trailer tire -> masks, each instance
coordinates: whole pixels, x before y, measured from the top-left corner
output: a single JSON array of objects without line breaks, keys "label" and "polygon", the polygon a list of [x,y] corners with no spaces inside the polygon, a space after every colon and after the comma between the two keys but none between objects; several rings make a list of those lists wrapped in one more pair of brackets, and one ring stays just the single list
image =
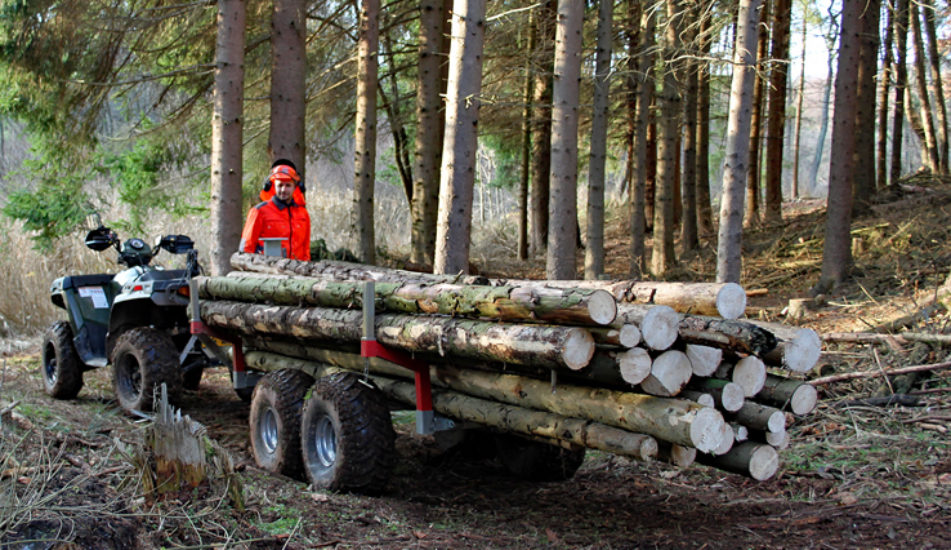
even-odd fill
[{"label": "trailer tire", "polygon": [[311,376],[301,371],[283,369],[266,374],[254,387],[250,410],[249,419],[252,453],[258,466],[270,472],[286,475],[297,478],[301,476],[303,467],[300,432],[301,426],[301,416],[305,394],[314,381]]},{"label": "trailer tire", "polygon": [[146,412],[152,409],[154,391],[165,382],[170,403],[176,405],[181,392],[182,378],[177,350],[171,338],[166,334],[148,327],[139,327],[125,331],[118,339],[112,354],[114,388],[120,407],[127,412],[135,410]]},{"label": "trailer tire", "polygon": [[395,435],[386,398],[375,386],[352,373],[337,373],[318,380],[311,389],[303,407],[301,431],[301,444],[307,478],[315,488],[336,491],[349,491],[366,494],[378,494],[384,489],[393,466],[395,455]]},{"label": "trailer tire", "polygon": [[580,467],[584,459],[585,453],[584,448],[570,450],[561,447],[508,434],[497,434],[496,443],[499,459],[508,471],[517,477],[529,479],[535,481],[562,481],[570,479]]},{"label": "trailer tire", "polygon": [[45,335],[42,350],[42,363],[41,367],[45,392],[52,397],[59,399],[71,399],[77,396],[83,385],[83,366],[74,347],[72,329],[67,321],[58,321],[49,327]]}]

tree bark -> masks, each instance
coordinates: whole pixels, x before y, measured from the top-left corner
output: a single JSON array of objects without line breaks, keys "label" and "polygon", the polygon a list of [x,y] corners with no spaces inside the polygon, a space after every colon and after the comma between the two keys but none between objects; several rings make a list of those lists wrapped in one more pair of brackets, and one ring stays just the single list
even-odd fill
[{"label": "tree bark", "polygon": [[[590,363],[595,347],[593,339],[584,329],[576,327],[500,324],[482,321],[408,315],[385,314],[376,316],[375,333],[379,343],[407,351],[441,357],[457,356],[478,360],[578,370]],[[284,306],[272,306],[225,301],[203,301],[200,308],[202,320],[210,326],[244,334],[296,338],[357,349],[362,336],[362,311],[319,308],[304,308]]]},{"label": "tree bark", "polygon": [[733,419],[752,430],[766,431],[774,433],[781,433],[785,431],[785,426],[786,418],[784,413],[778,409],[753,402],[747,400],[741,408],[730,416]]},{"label": "tree bark", "polygon": [[854,173],[852,180],[852,217],[864,215],[870,211],[870,200],[875,190],[876,181],[875,166],[875,138],[876,102],[875,79],[877,74],[878,62],[880,7],[880,0],[868,0],[861,16],[860,49],[856,96],[856,140],[853,163]]},{"label": "tree bark", "polygon": [[546,275],[548,279],[576,279],[577,203],[578,122],[580,75],[582,48],[583,4],[578,2],[559,2],[556,29],[554,82],[552,106],[552,117],[550,190],[548,247],[546,261]]},{"label": "tree bark", "polygon": [[449,69],[449,87],[447,91],[446,130],[442,160],[434,273],[468,272],[472,201],[477,143],[477,128],[482,76],[482,54],[483,50],[485,5],[484,0],[455,0],[453,7],[452,39]]},{"label": "tree bark", "polygon": [[636,85],[635,116],[633,121],[631,149],[629,151],[631,166],[631,229],[632,233],[630,273],[632,277],[640,277],[646,270],[645,238],[647,207],[646,191],[648,175],[648,155],[647,138],[653,92],[654,48],[654,39],[655,19],[653,10],[640,10],[639,3],[630,0],[629,12],[635,11],[633,6],[637,4],[640,15],[640,45],[636,45],[632,36],[629,46],[629,53],[636,62],[636,72],[631,78]]},{"label": "tree bark", "polygon": [[711,317],[688,315],[681,315],[678,332],[681,340],[689,343],[715,347],[722,350],[748,354],[763,355],[773,350],[777,345],[777,339],[769,330],[745,321],[735,320],[728,320]]},{"label": "tree bark", "polygon": [[528,259],[529,247],[528,206],[530,175],[532,132],[532,122],[534,86],[535,76],[533,70],[532,58],[537,45],[537,38],[536,11],[531,11],[529,17],[529,35],[525,50],[526,56],[522,119],[522,140],[518,195],[518,226],[517,257],[521,260]]},{"label": "tree bark", "polygon": [[726,161],[723,178],[717,257],[717,281],[738,283],[741,275],[741,248],[743,213],[743,195],[748,164],[750,160],[749,142],[752,112],[753,67],[756,62],[755,47],[759,0],[739,0],[737,33],[727,134]]},{"label": "tree bark", "polygon": [[765,222],[775,224],[782,222],[782,187],[783,151],[785,132],[786,106],[788,79],[788,63],[790,59],[790,33],[792,6],[792,0],[775,0],[772,35],[772,62],[770,71],[769,110],[767,126],[766,167]]},{"label": "tree bark", "polygon": [[356,236],[356,255],[364,263],[375,264],[374,193],[377,124],[376,105],[376,95],[378,82],[377,61],[379,38],[378,23],[380,0],[362,0],[359,25],[357,84],[356,96],[354,192],[353,197],[354,226],[353,231]]},{"label": "tree bark", "polygon": [[537,256],[547,249],[549,226],[550,170],[551,154],[553,55],[555,28],[555,0],[543,2],[536,20],[538,27],[538,46],[536,56],[544,60],[541,69],[536,75],[533,105],[533,136],[531,174],[532,229],[531,244],[532,253]]},{"label": "tree bark", "polygon": [[[698,208],[697,212],[699,235],[704,238],[708,238],[714,234],[711,196],[710,190],[709,149],[710,119],[710,62],[701,61],[698,73],[698,106],[697,145],[698,149],[697,158],[697,198]],[[706,4],[702,3],[700,47],[700,55],[706,57],[710,56],[713,40],[711,34],[711,19],[712,15]]]},{"label": "tree bark", "polygon": [[835,95],[835,107],[829,177],[829,192],[821,277],[815,288],[816,292],[829,292],[847,277],[852,264],[850,228],[851,224],[852,192],[851,188],[854,171],[855,133],[857,85],[860,50],[859,33],[861,29],[861,12],[863,7],[860,3],[846,2],[843,6],[838,66]]},{"label": "tree bark", "polygon": [[801,136],[803,112],[803,102],[805,86],[805,77],[807,34],[807,23],[805,17],[805,13],[808,8],[804,3],[803,7],[804,13],[802,25],[802,34],[800,39],[802,44],[802,52],[800,58],[800,71],[796,106],[795,129],[793,160],[792,193],[793,199],[798,199],[800,195],[799,174],[800,152]]},{"label": "tree bark", "polygon": [[[415,314],[436,314],[513,321],[541,322],[576,325],[608,325],[615,319],[617,310],[615,299],[608,292],[601,290],[472,286],[434,283],[396,283],[375,283],[375,303],[378,310]],[[233,300],[281,305],[302,305],[341,308],[362,308],[364,282],[348,281],[344,282],[316,279],[289,279],[222,277],[212,278],[202,277],[198,279],[200,298],[216,300]]]},{"label": "tree bark", "polygon": [[920,102],[920,117],[923,123],[925,141],[924,142],[928,157],[927,167],[934,173],[940,172],[940,156],[938,150],[937,135],[932,114],[933,113],[926,80],[926,66],[925,62],[926,56],[918,10],[916,2],[909,2],[908,9],[912,32],[915,57],[915,69],[916,85]]},{"label": "tree bark", "polygon": [[788,379],[773,375],[768,375],[763,388],[757,395],[756,399],[777,407],[788,410],[797,415],[804,415],[812,412],[817,404],[818,399],[817,392],[814,386],[798,380]]},{"label": "tree bark", "polygon": [[[687,55],[678,63],[682,77],[686,84],[683,105],[682,149],[683,165],[681,172],[682,204],[683,214],[681,218],[681,245],[684,252],[695,250],[699,245],[698,225],[697,134],[698,94],[699,94],[698,77],[700,62],[691,55]],[[685,13],[684,17],[688,16],[681,39],[685,42],[687,47],[692,49],[696,48],[699,8],[698,3],[694,0],[684,6]]]},{"label": "tree bark", "polygon": [[746,183],[746,206],[744,220],[744,227],[751,227],[757,225],[761,220],[760,205],[760,178],[761,174],[760,163],[760,148],[763,129],[763,105],[765,101],[764,91],[767,72],[766,60],[768,56],[769,28],[768,22],[770,17],[771,4],[778,0],[763,0],[760,19],[763,23],[758,25],[756,62],[755,83],[753,87],[752,106],[752,112],[749,141],[749,162]]},{"label": "tree bark", "polygon": [[588,177],[588,192],[585,261],[584,272],[585,279],[597,279],[604,271],[604,203],[608,116],[608,98],[610,85],[613,0],[599,0],[599,11],[596,65],[594,77],[594,92]]},{"label": "tree bark", "polygon": [[894,78],[894,58],[892,49],[894,40],[894,26],[895,0],[886,0],[885,6],[887,15],[887,21],[884,27],[885,34],[883,48],[882,67],[880,73],[878,99],[878,131],[876,145],[876,180],[875,187],[876,191],[886,188],[888,171],[887,162],[888,156],[887,149],[888,135],[889,87]]},{"label": "tree bark", "polygon": [[907,44],[908,0],[897,0],[896,11],[893,18],[894,24],[896,57],[895,62],[895,88],[891,138],[892,142],[891,163],[889,174],[889,185],[896,188],[901,175],[902,157],[903,129],[905,110],[905,96],[907,84]]},{"label": "tree bark", "polygon": [[442,140],[432,138],[442,134],[444,121],[441,111],[441,87],[442,20],[447,16],[443,13],[443,0],[421,0],[420,9],[417,92],[416,97],[417,129],[415,143],[414,177],[411,209],[411,232],[410,259],[413,263],[428,266],[433,265],[435,246],[439,185],[439,162]]},{"label": "tree bark", "polygon": [[935,26],[935,0],[925,0],[921,8],[923,13],[924,25],[928,40],[928,59],[931,78],[931,90],[937,110],[937,149],[939,160],[939,169],[942,174],[948,174],[948,119],[940,66],[942,58],[939,52],[938,40]]},{"label": "tree bark", "polygon": [[304,123],[306,119],[305,83],[307,72],[305,45],[305,6],[303,0],[274,0],[271,22],[271,79],[270,102],[270,124],[268,144],[268,154],[271,162],[281,158],[292,161],[303,181],[306,170]]},{"label": "tree bark", "polygon": [[244,86],[245,0],[218,0],[215,79],[213,103],[211,157],[211,222],[214,236],[211,267],[213,274],[220,275],[229,272],[228,259],[238,247],[241,233],[243,100]]}]

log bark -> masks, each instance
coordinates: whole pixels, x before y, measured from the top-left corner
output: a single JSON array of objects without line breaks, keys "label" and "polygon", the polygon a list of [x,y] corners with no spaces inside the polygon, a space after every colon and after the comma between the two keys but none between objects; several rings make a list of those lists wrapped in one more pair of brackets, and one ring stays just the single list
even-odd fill
[{"label": "log bark", "polygon": [[815,409],[818,400],[817,391],[814,386],[799,380],[786,379],[778,376],[768,375],[762,390],[756,395],[756,399],[801,416],[810,413]]},{"label": "log bark", "polygon": [[678,317],[675,311],[667,306],[651,306],[636,304],[623,304],[618,304],[617,316],[612,326],[619,329],[628,324],[634,325],[639,328],[643,342],[648,348],[659,351],[667,350],[676,340],[677,336]]},{"label": "log bark", "polygon": [[725,380],[714,378],[693,378],[688,385],[692,390],[710,394],[714,399],[715,407],[721,410],[729,412],[736,412],[745,404],[745,392],[739,384]]},{"label": "log bark", "polygon": [[719,469],[747,476],[759,481],[763,481],[769,479],[775,475],[779,467],[779,457],[777,451],[771,446],[748,441],[734,446],[728,453],[720,456],[698,455],[698,461],[703,464],[715,467]]},{"label": "log bark", "polygon": [[[569,290],[534,288],[495,287],[441,283],[400,283],[380,282],[375,284],[375,297],[377,310],[418,314],[438,314],[509,321],[548,322],[558,324],[587,325],[607,325],[614,320],[617,310],[616,300],[608,292],[595,290]],[[338,281],[309,278],[287,279],[231,276],[227,277],[199,277],[199,296],[204,299],[249,301],[288,305],[308,305],[339,308],[362,308],[364,281]]]},{"label": "log bark", "polygon": [[731,418],[753,430],[758,430],[779,433],[785,430],[786,417],[784,413],[778,409],[748,401],[737,412],[732,414]]},{"label": "log bark", "polygon": [[745,397],[752,397],[761,391],[765,383],[766,377],[766,367],[762,360],[753,356],[748,356],[738,360],[735,364],[725,363],[721,364],[716,373],[719,378],[728,378],[742,387],[744,392]]},{"label": "log bark", "polygon": [[773,333],[777,339],[777,347],[761,356],[770,365],[781,366],[795,372],[808,372],[815,366],[821,353],[821,341],[817,333],[811,329],[794,327],[758,321],[749,321],[754,324]]},{"label": "log bark", "polygon": [[238,252],[231,256],[231,265],[235,270],[284,275],[295,275],[326,278],[337,280],[369,280],[391,282],[419,282],[461,284],[486,284],[488,280],[484,277],[461,274],[449,275],[437,275],[405,270],[393,269],[354,263],[324,260],[315,262],[310,262]]},{"label": "log bark", "polygon": [[641,384],[641,389],[647,394],[665,397],[677,396],[686,385],[692,375],[692,371],[689,359],[683,352],[675,350],[668,350],[655,357],[652,364],[650,373]]},{"label": "log bark", "polygon": [[777,346],[777,339],[770,331],[746,321],[728,320],[703,316],[681,315],[678,327],[679,338],[685,342],[715,347],[725,350],[747,354],[762,355],[771,351]]},{"label": "log bark", "polygon": [[[585,329],[573,327],[503,324],[443,317],[385,314],[376,316],[375,332],[379,343],[406,351],[440,356],[459,356],[473,359],[577,370],[587,365],[594,352],[594,340]],[[362,311],[321,308],[301,308],[286,306],[272,306],[225,301],[201,301],[201,318],[210,326],[240,333],[290,337],[356,348],[362,337]]]},{"label": "log bark", "polygon": [[721,362],[723,353],[721,349],[712,347],[693,344],[687,344],[685,347],[685,353],[691,365],[693,376],[709,376],[715,373]]},{"label": "log bark", "polygon": [[538,284],[558,288],[577,288],[600,289],[608,291],[620,302],[646,304],[666,305],[681,313],[689,313],[699,315],[718,315],[726,319],[737,319],[745,313],[746,295],[741,286],[734,283],[692,283],[641,281],[541,281],[494,279],[490,283],[496,286],[523,286],[529,284]]},{"label": "log bark", "polygon": [[[431,368],[433,383],[471,396],[553,413],[575,418],[584,418],[630,431],[654,436],[658,439],[693,447],[706,452],[720,445],[720,424],[725,421],[718,411],[689,401],[559,383],[553,393],[550,382],[517,375],[486,372],[472,369],[462,369],[441,365]],[[364,371],[365,361],[357,354],[306,346],[300,343],[282,343],[259,338],[252,338],[247,341],[248,346],[270,349],[278,353],[309,358],[351,370]],[[366,363],[371,372],[408,378],[413,375],[409,370],[378,359],[372,359]]]}]

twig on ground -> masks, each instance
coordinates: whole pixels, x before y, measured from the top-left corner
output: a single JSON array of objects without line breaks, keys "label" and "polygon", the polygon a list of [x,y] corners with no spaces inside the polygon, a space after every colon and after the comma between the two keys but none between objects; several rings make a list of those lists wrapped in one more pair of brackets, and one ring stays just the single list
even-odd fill
[{"label": "twig on ground", "polygon": [[951,361],[946,361],[940,363],[917,365],[886,370],[876,371],[866,371],[842,373],[818,378],[807,382],[812,385],[816,386],[848,380],[858,379],[873,378],[885,375],[887,376],[901,374],[930,371],[951,368]]}]

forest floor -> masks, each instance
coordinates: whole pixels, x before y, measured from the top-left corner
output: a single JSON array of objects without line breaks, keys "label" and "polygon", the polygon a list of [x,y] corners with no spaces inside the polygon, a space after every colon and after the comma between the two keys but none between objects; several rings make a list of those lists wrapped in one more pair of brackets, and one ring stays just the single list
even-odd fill
[{"label": "forest floor", "polygon": [[[228,479],[243,486],[243,511],[227,496],[222,479],[176,499],[148,503],[141,495],[137,463],[141,463],[145,425],[118,412],[107,369],[88,372],[78,400],[54,401],[42,392],[37,348],[4,357],[0,389],[0,548],[705,548],[951,548],[951,379],[947,370],[936,370],[911,378],[867,378],[821,386],[818,411],[792,425],[792,445],[783,452],[780,474],[763,483],[699,466],[680,469],[661,463],[646,464],[599,452],[589,452],[579,472],[567,482],[541,483],[511,478],[498,463],[441,451],[432,438],[413,436],[412,415],[396,414],[398,462],[388,491],[374,497],[309,490],[301,481],[266,474],[255,466],[248,451],[247,406],[230,390],[226,371],[207,374],[197,392],[186,392],[182,409],[209,429],[207,434],[230,453],[238,471]],[[825,332],[868,331],[917,312],[931,303],[951,264],[951,185],[918,177],[907,181],[900,196],[878,197],[871,213],[854,222],[855,277],[796,323]],[[762,290],[750,302],[749,316],[787,322],[782,312],[789,299],[806,296],[821,267],[824,215],[821,200],[790,204],[783,225],[750,230],[744,237],[744,287]],[[944,362],[951,351],[941,345],[893,340],[874,345],[827,342],[817,373],[874,372],[887,367]],[[710,243],[685,257],[672,277],[679,280],[712,280],[715,251]],[[608,272],[621,278],[627,272],[626,227],[616,220],[609,221]],[[541,276],[544,263],[499,258],[477,266],[486,275]],[[951,332],[951,316],[933,309],[930,315],[905,322],[906,330],[940,334]],[[867,397],[903,393],[909,405],[876,406]]]}]

